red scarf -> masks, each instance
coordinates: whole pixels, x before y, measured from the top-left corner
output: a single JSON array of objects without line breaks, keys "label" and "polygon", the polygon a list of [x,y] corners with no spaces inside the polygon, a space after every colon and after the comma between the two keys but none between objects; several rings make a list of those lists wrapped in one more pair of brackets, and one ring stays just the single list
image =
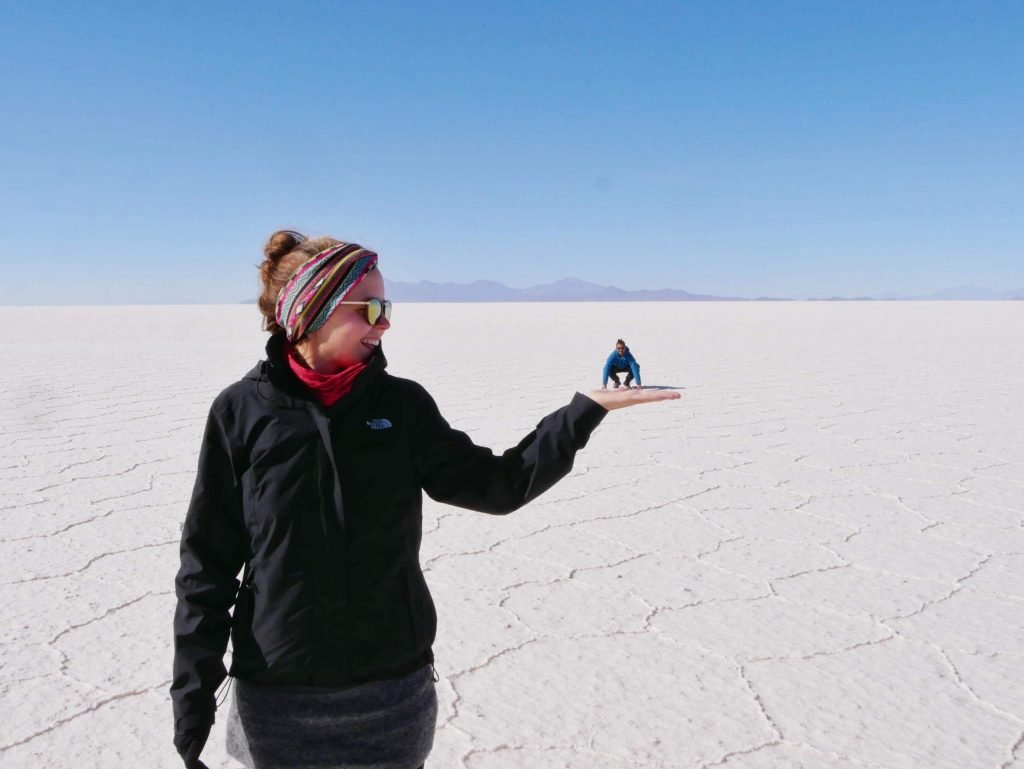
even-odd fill
[{"label": "red scarf", "polygon": [[285,351],[289,368],[324,407],[330,407],[351,390],[357,376],[367,368],[367,363],[358,363],[333,374],[323,374],[309,368],[300,359],[291,344],[286,344]]}]

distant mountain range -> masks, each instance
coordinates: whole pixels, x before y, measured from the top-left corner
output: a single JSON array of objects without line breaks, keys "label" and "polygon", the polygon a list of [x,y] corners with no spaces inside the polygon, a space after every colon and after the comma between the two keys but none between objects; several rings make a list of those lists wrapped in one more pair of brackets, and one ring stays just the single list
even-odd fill
[{"label": "distant mountain range", "polygon": [[[791,298],[765,297],[754,298],[695,294],[675,289],[625,290],[610,286],[603,286],[574,278],[568,278],[549,284],[538,285],[523,289],[510,288],[498,282],[481,280],[466,284],[423,281],[413,283],[385,280],[388,298],[400,302],[532,302],[545,301],[556,302],[673,301],[797,301]],[[802,301],[877,301],[892,300],[915,301],[986,300],[1024,300],[1024,288],[1013,291],[1000,291],[970,286],[963,286],[943,290],[932,294],[916,296],[885,292],[876,297],[870,296],[844,297],[840,296],[808,297]],[[254,300],[246,299],[242,304],[250,304]]]},{"label": "distant mountain range", "polygon": [[942,290],[926,296],[911,296],[901,295],[891,292],[883,293],[879,298],[889,300],[995,300],[1003,300],[1024,299],[1024,288],[1011,291],[999,291],[973,286],[961,286]]},{"label": "distant mountain range", "polygon": [[[575,278],[567,278],[553,283],[533,286],[523,289],[510,288],[498,282],[481,280],[466,284],[423,281],[411,283],[386,280],[387,296],[396,302],[527,302],[547,301],[556,302],[583,301],[601,302],[624,301],[793,301],[785,298],[765,297],[751,298],[697,294],[675,289],[627,290],[591,283]],[[991,300],[1024,299],[1024,288],[1014,291],[996,291],[974,287],[956,287],[925,296],[908,296],[887,292],[878,297],[843,297],[835,296],[809,299],[813,301],[934,300]]]},{"label": "distant mountain range", "polygon": [[751,301],[746,298],[692,294],[682,290],[668,289],[646,290],[627,290],[590,283],[574,278],[568,278],[549,284],[537,285],[522,289],[511,288],[498,282],[481,280],[466,284],[421,281],[416,284],[385,280],[388,297],[396,301],[409,302],[526,302],[549,301],[553,302],[586,301]]}]

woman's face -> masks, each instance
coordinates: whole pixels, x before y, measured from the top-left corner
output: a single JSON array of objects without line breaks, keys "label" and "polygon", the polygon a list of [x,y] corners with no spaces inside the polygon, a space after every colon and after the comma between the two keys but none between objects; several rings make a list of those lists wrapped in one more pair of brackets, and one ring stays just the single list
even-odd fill
[{"label": "woman's face", "polygon": [[[309,366],[320,373],[334,373],[355,364],[368,361],[375,351],[384,332],[390,328],[390,322],[381,316],[376,326],[368,324],[365,306],[342,304],[335,309],[322,327],[307,336],[305,346],[300,345],[300,350]],[[374,269],[366,275],[346,297],[344,301],[364,301],[372,298],[385,299],[384,281],[379,269]]]}]

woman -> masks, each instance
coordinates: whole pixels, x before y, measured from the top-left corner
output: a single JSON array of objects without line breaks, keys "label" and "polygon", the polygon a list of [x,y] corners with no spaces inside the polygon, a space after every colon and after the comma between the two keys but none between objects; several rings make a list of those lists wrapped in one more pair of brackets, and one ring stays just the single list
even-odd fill
[{"label": "woman", "polygon": [[437,616],[418,561],[422,522],[421,491],[439,501],[493,514],[507,514],[537,497],[570,471],[574,458],[609,409],[679,396],[670,392],[576,394],[568,405],[544,418],[518,445],[498,457],[449,426],[426,391],[417,383],[388,375],[380,342],[391,321],[376,252],[328,238],[310,240],[290,230],[272,234],[260,270],[263,289],[259,304],[269,336],[266,359],[215,399],[206,425],[194,490],[183,530],[176,593],[174,680],[175,745],[188,768],[204,767],[199,757],[214,720],[215,692],[227,673],[222,660],[230,633],[233,649],[230,675],[237,681],[228,726],[228,752],[251,767],[421,767],[431,749],[437,708],[432,661]]}]

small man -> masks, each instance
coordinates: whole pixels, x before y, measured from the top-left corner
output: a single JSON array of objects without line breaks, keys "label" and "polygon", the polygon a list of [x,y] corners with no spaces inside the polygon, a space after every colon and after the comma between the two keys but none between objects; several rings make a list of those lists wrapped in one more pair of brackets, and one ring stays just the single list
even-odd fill
[{"label": "small man", "polygon": [[614,388],[620,387],[621,383],[618,377],[618,373],[626,373],[625,387],[629,389],[631,381],[635,378],[638,390],[642,388],[639,365],[622,339],[617,339],[614,351],[607,358],[603,371],[602,389],[607,389],[607,384],[609,377],[614,381]]}]

